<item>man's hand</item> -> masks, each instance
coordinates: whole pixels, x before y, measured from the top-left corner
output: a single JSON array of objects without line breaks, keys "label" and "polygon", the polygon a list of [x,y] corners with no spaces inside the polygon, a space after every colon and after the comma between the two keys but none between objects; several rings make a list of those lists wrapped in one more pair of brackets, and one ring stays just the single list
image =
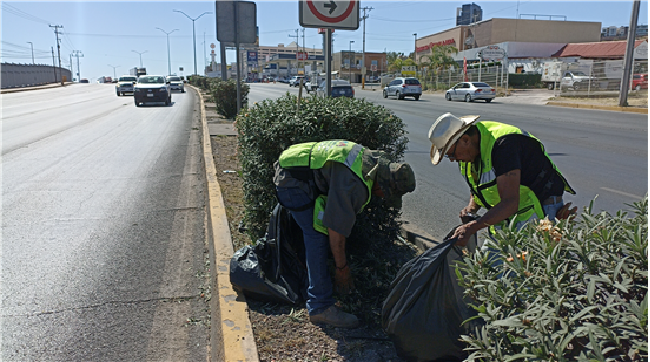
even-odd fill
[{"label": "man's hand", "polygon": [[353,283],[350,270],[349,265],[347,265],[342,269],[336,268],[335,283],[336,292],[339,294],[344,295],[350,294],[354,287],[354,283]]},{"label": "man's hand", "polygon": [[563,205],[556,213],[556,219],[572,219],[576,217],[577,210],[577,206],[570,208],[570,207],[572,203],[570,202],[568,203]]},{"label": "man's hand", "polygon": [[463,247],[467,245],[469,241],[470,236],[475,233],[474,228],[477,225],[476,221],[472,221],[472,222],[458,226],[455,231],[452,237],[458,239],[456,245]]}]

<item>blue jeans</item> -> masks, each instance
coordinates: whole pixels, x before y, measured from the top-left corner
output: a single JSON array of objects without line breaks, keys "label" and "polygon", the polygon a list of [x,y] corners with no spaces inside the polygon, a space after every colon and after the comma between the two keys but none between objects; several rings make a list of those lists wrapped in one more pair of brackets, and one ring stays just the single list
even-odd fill
[{"label": "blue jeans", "polygon": [[563,201],[553,204],[546,205],[542,205],[543,211],[545,216],[548,216],[549,221],[554,221],[558,210],[564,206]]},{"label": "blue jeans", "polygon": [[[307,307],[310,315],[314,315],[319,314],[334,304],[332,282],[328,266],[328,256],[330,251],[329,236],[318,232],[313,227],[313,218],[314,206],[304,211],[290,211],[293,217],[301,228],[303,232],[304,240],[306,261],[308,272],[309,281]],[[307,204],[311,201],[309,195],[299,188],[276,187],[279,202],[288,209],[300,207]]]}]

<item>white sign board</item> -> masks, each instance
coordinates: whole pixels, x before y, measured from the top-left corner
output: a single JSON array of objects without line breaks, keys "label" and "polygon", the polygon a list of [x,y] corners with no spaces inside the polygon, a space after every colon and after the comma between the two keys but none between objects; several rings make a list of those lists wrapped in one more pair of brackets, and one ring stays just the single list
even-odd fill
[{"label": "white sign board", "polygon": [[329,0],[325,1],[319,0],[299,0],[299,24],[304,27],[309,28],[324,28],[337,29],[356,30],[359,26],[359,1],[355,0],[343,1]]},{"label": "white sign board", "polygon": [[489,46],[481,50],[480,54],[482,59],[488,61],[499,61],[504,59],[505,57],[505,50],[497,46]]}]

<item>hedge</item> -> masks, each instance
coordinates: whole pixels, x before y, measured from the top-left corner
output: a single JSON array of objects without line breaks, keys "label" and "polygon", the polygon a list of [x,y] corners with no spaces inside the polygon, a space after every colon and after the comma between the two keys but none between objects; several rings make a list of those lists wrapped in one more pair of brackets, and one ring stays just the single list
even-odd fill
[{"label": "hedge", "polygon": [[[302,99],[299,111],[297,107],[297,97],[288,93],[276,100],[266,100],[240,112],[236,125],[239,132],[240,161],[242,165],[246,211],[245,222],[253,241],[262,236],[268,222],[270,212],[277,202],[273,180],[274,172],[273,165],[283,150],[293,144],[334,139],[343,139],[361,144],[371,149],[385,151],[392,162],[401,161],[408,141],[404,123],[389,110],[362,99],[342,97],[335,98],[311,96]],[[399,230],[398,218],[400,210],[385,207],[379,198],[372,198],[371,202],[357,218],[351,237],[368,240],[394,240]]]}]

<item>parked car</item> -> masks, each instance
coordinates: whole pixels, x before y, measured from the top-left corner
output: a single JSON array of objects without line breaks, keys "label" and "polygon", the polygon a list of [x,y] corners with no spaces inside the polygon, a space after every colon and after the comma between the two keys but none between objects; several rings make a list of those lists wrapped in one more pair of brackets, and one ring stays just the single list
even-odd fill
[{"label": "parked car", "polygon": [[581,71],[577,70],[573,70],[565,72],[565,73],[561,80],[560,85],[561,90],[571,89],[576,91],[580,90],[595,89],[599,88],[599,83],[595,77],[587,75]]},{"label": "parked car", "polygon": [[129,75],[124,75],[117,78],[116,92],[117,96],[121,96],[127,93],[133,93],[134,89],[134,85],[137,81],[137,77]]},{"label": "parked car", "polygon": [[634,74],[633,76],[632,85],[632,89],[639,90],[644,89],[648,89],[648,74]]},{"label": "parked car", "polygon": [[[346,81],[340,80],[331,80],[331,90],[330,97],[349,97],[351,98],[355,96],[355,92],[350,83]],[[326,81],[321,82],[321,83],[316,91],[317,96],[325,97],[326,93]]]},{"label": "parked car", "polygon": [[294,76],[290,78],[289,85],[292,87],[298,87],[300,83],[301,78],[302,79],[304,83],[309,81],[309,77],[301,76]]},{"label": "parked car", "polygon": [[166,81],[170,83],[171,90],[179,90],[182,92],[180,93],[185,93],[184,84],[184,83],[179,76],[168,76],[166,80]]},{"label": "parked car", "polygon": [[80,83],[89,83],[88,79],[84,78],[81,78],[79,82]]},{"label": "parked car", "polygon": [[386,98],[390,96],[395,96],[398,100],[402,100],[405,96],[414,97],[417,102],[422,94],[422,86],[417,78],[411,77],[398,77],[393,80],[384,88],[383,93],[383,97]]},{"label": "parked car", "polygon": [[165,103],[167,105],[171,104],[171,87],[169,82],[166,82],[166,77],[161,75],[144,75],[139,77],[137,82],[134,87],[134,102],[137,108],[141,104],[159,102]]},{"label": "parked car", "polygon": [[313,78],[309,81],[304,84],[304,86],[308,94],[312,91],[317,91],[319,84],[326,80],[324,76],[318,76],[320,77],[315,77]]},{"label": "parked car", "polygon": [[445,96],[448,101],[455,100],[459,100],[467,102],[472,102],[476,100],[483,100],[487,103],[491,102],[496,97],[496,93],[495,89],[489,86],[489,84],[482,82],[462,82],[457,84],[452,88],[446,91],[446,95]]}]

